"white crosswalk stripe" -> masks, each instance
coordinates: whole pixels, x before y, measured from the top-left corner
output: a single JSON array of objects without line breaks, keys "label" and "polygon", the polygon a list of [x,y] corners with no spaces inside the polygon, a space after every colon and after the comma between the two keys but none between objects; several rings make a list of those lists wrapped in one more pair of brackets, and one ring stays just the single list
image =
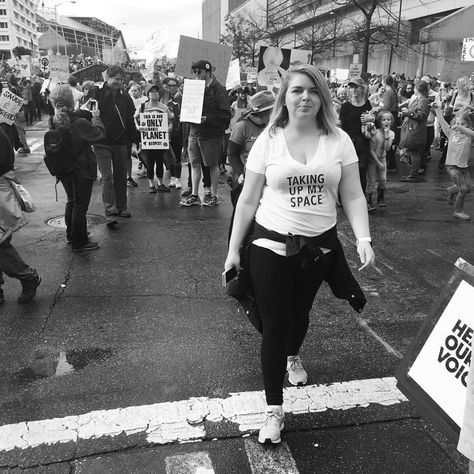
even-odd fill
[{"label": "white crosswalk stripe", "polygon": [[170,456],[165,459],[166,470],[166,474],[215,474],[212,462],[207,452],[195,452],[186,454]]}]

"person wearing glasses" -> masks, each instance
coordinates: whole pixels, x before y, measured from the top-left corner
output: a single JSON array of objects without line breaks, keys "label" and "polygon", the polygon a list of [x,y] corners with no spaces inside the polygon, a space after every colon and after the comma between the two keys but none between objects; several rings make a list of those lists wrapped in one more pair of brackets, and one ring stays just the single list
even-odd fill
[{"label": "person wearing glasses", "polygon": [[128,153],[127,142],[132,143],[132,152],[136,150],[139,138],[134,119],[135,107],[131,96],[123,90],[124,72],[120,66],[112,65],[107,69],[107,81],[98,92],[98,108],[105,127],[106,134],[104,139],[94,145],[94,149],[102,179],[103,185],[102,196],[105,209],[107,227],[113,228],[118,224],[117,217],[130,218],[131,214],[127,209],[127,171]]},{"label": "person wearing glasses", "polygon": [[188,207],[201,205],[201,200],[199,196],[199,184],[201,177],[201,165],[209,166],[211,181],[211,194],[204,196],[202,205],[210,207],[216,206],[219,202],[217,196],[220,172],[219,167],[219,160],[222,153],[225,131],[230,124],[231,115],[226,88],[217,81],[212,72],[212,66],[209,61],[202,59],[192,64],[192,70],[196,79],[205,81],[205,89],[203,101],[202,118],[200,124],[191,123],[188,144],[188,153],[191,166],[192,194],[181,202],[182,206]]}]

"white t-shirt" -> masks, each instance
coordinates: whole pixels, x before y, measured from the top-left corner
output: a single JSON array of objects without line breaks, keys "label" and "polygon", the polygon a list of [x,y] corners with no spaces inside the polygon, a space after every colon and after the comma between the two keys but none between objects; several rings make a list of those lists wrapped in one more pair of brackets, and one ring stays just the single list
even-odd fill
[{"label": "white t-shirt", "polygon": [[[353,144],[347,133],[338,128],[338,135],[322,135],[315,156],[305,165],[293,159],[288,149],[282,129],[277,129],[276,134],[271,138],[267,128],[257,139],[250,152],[246,165],[247,170],[265,175],[266,180],[261,199],[255,215],[256,222],[268,229],[284,235],[291,234],[311,237],[319,235],[336,225],[337,213],[336,202],[342,167],[357,162],[358,160]],[[254,244],[270,249],[279,254],[285,256],[285,244],[265,239],[257,239]]]}]

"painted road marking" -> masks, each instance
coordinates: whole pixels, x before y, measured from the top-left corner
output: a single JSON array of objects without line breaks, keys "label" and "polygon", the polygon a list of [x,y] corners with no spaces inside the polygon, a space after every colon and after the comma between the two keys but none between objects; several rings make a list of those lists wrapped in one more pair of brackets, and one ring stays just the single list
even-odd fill
[{"label": "painted road marking", "polygon": [[[141,434],[145,436],[148,443],[155,444],[194,441],[206,438],[207,434],[204,421],[233,423],[243,433],[259,429],[265,417],[266,405],[263,391],[231,393],[228,398],[192,398],[180,401],[89,412],[85,414],[45,420],[23,422],[0,426],[0,454],[14,449],[21,449],[101,438]],[[286,413],[303,414],[322,412],[329,410],[344,410],[378,404],[387,406],[407,401],[404,395],[397,389],[395,377],[387,377],[299,387],[289,387],[284,389],[284,409]]]},{"label": "painted road marking", "polygon": [[373,337],[385,348],[387,352],[395,356],[401,360],[404,356],[398,351],[394,348],[369,326],[367,320],[356,316],[357,323],[369,334]]},{"label": "painted road marking", "polygon": [[298,474],[299,472],[291,452],[286,442],[281,443],[270,450],[255,440],[249,438],[245,438],[244,442],[248,460],[251,467],[252,474],[270,473],[273,474]]},{"label": "painted road marking", "polygon": [[167,474],[215,474],[212,462],[207,452],[196,452],[192,453],[186,453],[186,454],[170,456],[165,459],[166,471]]},{"label": "painted road marking", "polygon": [[43,145],[43,143],[41,139],[37,141],[35,140],[34,140],[32,145],[30,145],[30,151],[32,152],[36,150],[38,148]]}]

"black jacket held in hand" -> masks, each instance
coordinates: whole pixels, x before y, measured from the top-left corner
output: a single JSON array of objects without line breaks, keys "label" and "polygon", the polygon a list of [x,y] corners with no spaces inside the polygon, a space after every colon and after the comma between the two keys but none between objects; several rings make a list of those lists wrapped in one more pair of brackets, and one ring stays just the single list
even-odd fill
[{"label": "black jacket held in hand", "polygon": [[135,109],[133,101],[129,95],[122,90],[113,91],[105,82],[103,86],[98,92],[98,107],[101,119],[105,127],[105,138],[99,142],[103,145],[123,145],[129,142],[139,144],[139,135],[135,125],[134,118]]},{"label": "black jacket held in hand", "polygon": [[190,124],[191,129],[190,133],[197,136],[202,139],[208,139],[217,138],[223,136],[230,123],[231,115],[227,92],[224,86],[218,82],[214,77],[210,84],[205,89],[204,95],[202,116],[206,117],[202,124]]}]

